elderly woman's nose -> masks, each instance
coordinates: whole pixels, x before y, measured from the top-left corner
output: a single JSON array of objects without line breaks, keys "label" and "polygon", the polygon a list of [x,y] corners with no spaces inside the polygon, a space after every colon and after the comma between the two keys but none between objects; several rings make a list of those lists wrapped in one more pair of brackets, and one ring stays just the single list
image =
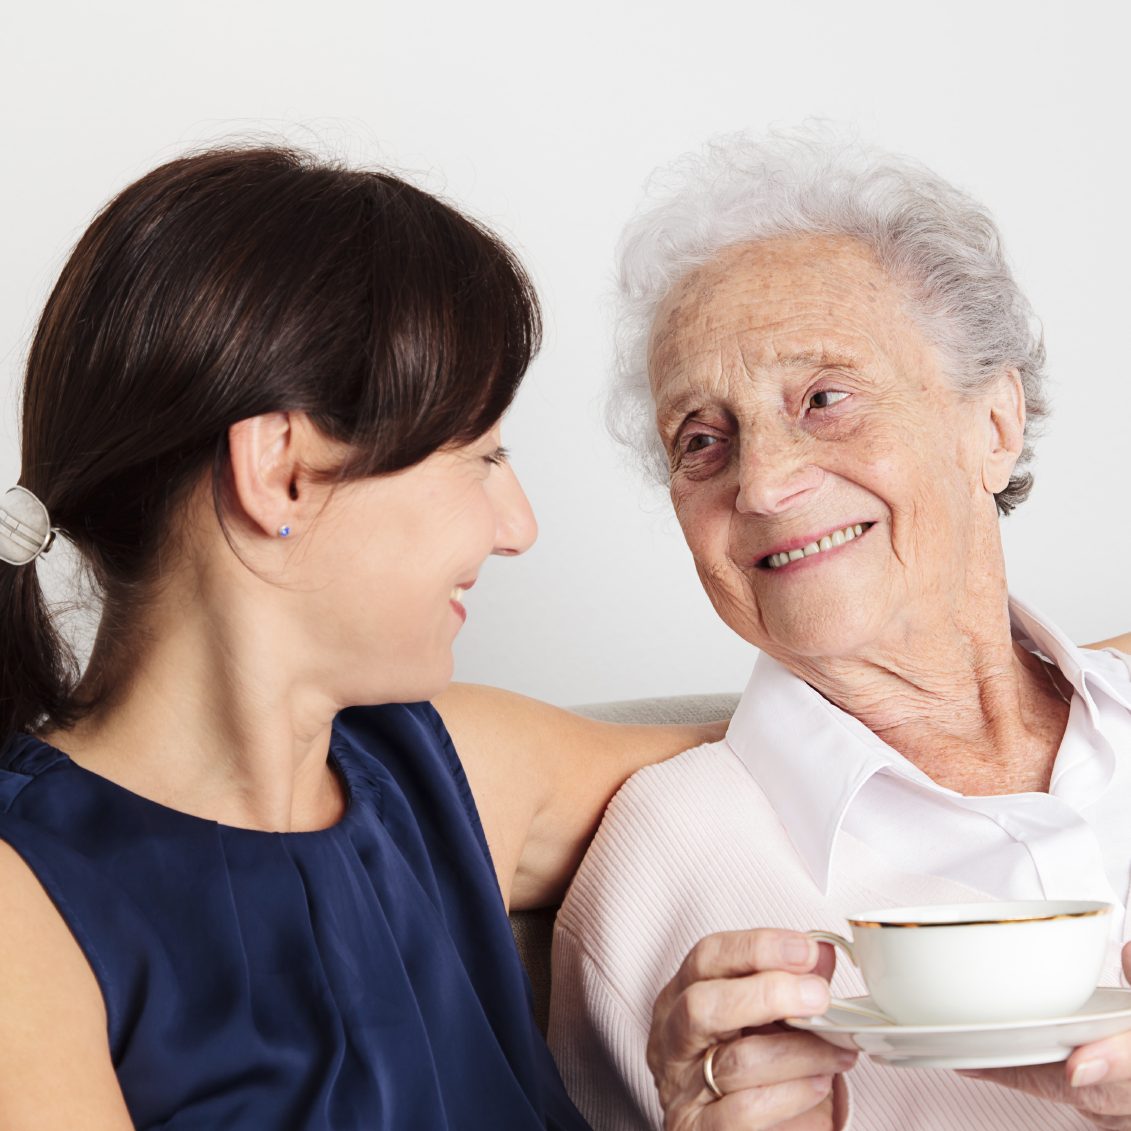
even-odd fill
[{"label": "elderly woman's nose", "polygon": [[780,440],[746,445],[740,455],[738,495],[735,506],[741,513],[778,514],[803,501],[808,494],[817,488],[821,480],[821,470],[809,459],[805,441],[791,440]]},{"label": "elderly woman's nose", "polygon": [[496,514],[496,535],[493,553],[512,556],[526,552],[537,538],[538,527],[531,505],[512,468],[508,464],[498,468],[499,474],[493,500]]}]

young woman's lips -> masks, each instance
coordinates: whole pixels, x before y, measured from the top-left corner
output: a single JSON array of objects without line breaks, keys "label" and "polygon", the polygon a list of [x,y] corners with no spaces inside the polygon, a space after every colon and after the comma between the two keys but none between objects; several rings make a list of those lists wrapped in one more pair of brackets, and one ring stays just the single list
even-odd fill
[{"label": "young woman's lips", "polygon": [[467,612],[462,602],[463,594],[474,585],[476,578],[453,587],[450,597],[449,602],[454,612],[460,617],[461,622],[465,622],[467,618]]}]

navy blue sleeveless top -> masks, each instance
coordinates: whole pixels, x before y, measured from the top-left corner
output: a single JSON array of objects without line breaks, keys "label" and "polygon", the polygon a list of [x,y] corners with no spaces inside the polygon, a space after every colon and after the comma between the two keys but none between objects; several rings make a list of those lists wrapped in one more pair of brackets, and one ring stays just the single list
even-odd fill
[{"label": "navy blue sleeveless top", "polygon": [[349,803],[339,824],[319,832],[277,833],[237,829],[184,814],[140,797],[76,765],[65,754],[29,736],[17,736],[0,759],[0,835],[28,862],[81,945],[105,996],[112,1061],[138,1131],[160,1128],[238,1131],[507,1131],[584,1129],[532,1019],[529,984],[519,961],[474,801],[446,730],[433,707],[421,704],[348,709],[335,720],[329,754],[345,785]]}]

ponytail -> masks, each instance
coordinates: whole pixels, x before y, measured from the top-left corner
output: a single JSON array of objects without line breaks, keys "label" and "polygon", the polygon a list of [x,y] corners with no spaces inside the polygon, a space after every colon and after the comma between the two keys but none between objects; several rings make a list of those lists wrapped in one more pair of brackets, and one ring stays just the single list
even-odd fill
[{"label": "ponytail", "polygon": [[60,635],[54,624],[38,578],[36,561],[17,566],[0,563],[0,753],[4,750],[16,733],[39,726],[46,721],[63,723],[69,720],[69,706],[77,668],[73,652]]}]

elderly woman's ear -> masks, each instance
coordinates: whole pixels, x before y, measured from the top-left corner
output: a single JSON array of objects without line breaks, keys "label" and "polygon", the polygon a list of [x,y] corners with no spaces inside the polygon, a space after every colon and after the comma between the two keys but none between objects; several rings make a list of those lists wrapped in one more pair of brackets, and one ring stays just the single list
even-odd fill
[{"label": "elderly woman's ear", "polygon": [[982,483],[988,492],[995,494],[1006,488],[1024,446],[1025,408],[1024,393],[1019,373],[1014,368],[1005,372],[999,381],[985,396],[987,435],[987,445],[982,464]]}]

